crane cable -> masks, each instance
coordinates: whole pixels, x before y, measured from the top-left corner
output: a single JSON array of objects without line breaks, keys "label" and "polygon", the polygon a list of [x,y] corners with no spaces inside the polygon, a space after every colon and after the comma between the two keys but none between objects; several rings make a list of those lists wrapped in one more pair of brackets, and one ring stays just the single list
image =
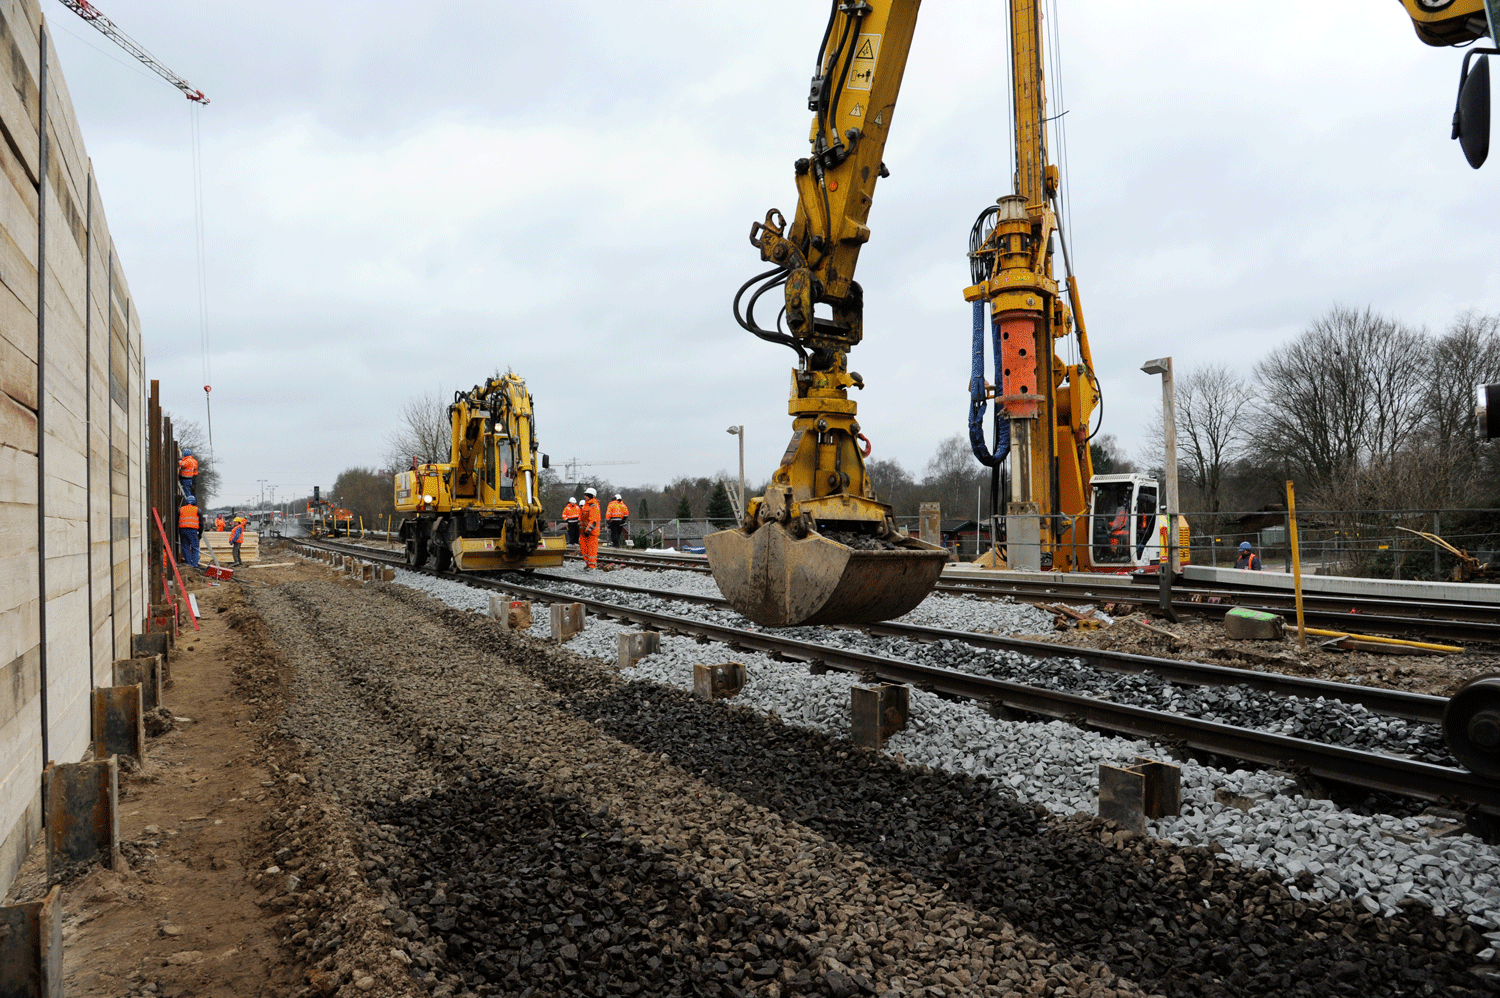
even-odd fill
[{"label": "crane cable", "polygon": [[189,109],[192,159],[199,317],[201,357],[209,449],[209,457],[213,455],[213,441],[211,407],[211,357],[206,269],[206,247],[203,202],[200,104],[194,102]]}]

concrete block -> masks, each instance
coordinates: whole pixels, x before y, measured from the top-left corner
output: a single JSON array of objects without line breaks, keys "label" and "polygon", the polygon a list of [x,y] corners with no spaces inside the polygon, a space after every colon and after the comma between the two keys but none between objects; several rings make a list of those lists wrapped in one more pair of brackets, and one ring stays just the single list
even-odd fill
[{"label": "concrete block", "polygon": [[128,756],[144,761],[145,738],[141,702],[141,689],[139,685],[113,686],[94,689],[93,724],[93,749],[96,758],[105,758],[111,755]]},{"label": "concrete block", "polygon": [[633,668],[642,657],[660,651],[660,633],[655,631],[646,631],[636,633],[622,634],[618,635],[618,668]]},{"label": "concrete block", "polygon": [[150,711],[161,705],[164,676],[162,662],[160,656],[151,656],[117,660],[113,664],[115,686],[139,685],[141,689],[142,711]]},{"label": "concrete block", "polygon": [[70,867],[98,862],[113,870],[119,863],[118,783],[118,759],[112,756],[104,760],[48,766],[42,776],[47,819],[45,832],[49,878],[55,879]]},{"label": "concrete block", "polygon": [[568,604],[551,604],[551,636],[554,641],[564,642],[584,630],[585,615],[582,603],[572,603]]},{"label": "concrete block", "polygon": [[909,718],[910,686],[895,684],[881,684],[873,687],[851,686],[851,738],[857,746],[879,749],[889,737],[905,727]]},{"label": "concrete block", "polygon": [[64,988],[62,957],[62,907],[60,899],[60,887],[54,886],[41,901],[0,906],[0,995],[19,998],[63,998]]},{"label": "concrete block", "polygon": [[1284,619],[1277,614],[1237,607],[1225,613],[1224,622],[1226,636],[1232,639],[1243,640],[1284,640],[1286,627]]},{"label": "concrete block", "polygon": [[731,698],[741,691],[747,679],[746,669],[742,663],[731,662],[715,665],[694,664],[694,696],[709,701],[722,698]]},{"label": "concrete block", "polygon": [[1101,819],[1116,821],[1120,826],[1144,833],[1144,818],[1158,818],[1181,813],[1180,766],[1138,757],[1132,766],[1118,767],[1102,764],[1099,768],[1099,794],[1098,815]]},{"label": "concrete block", "polygon": [[371,582],[375,581],[376,571],[376,565],[369,563],[362,565],[361,576],[361,581],[366,582]]},{"label": "concrete block", "polygon": [[386,567],[379,570],[379,576],[381,581],[388,582],[394,581],[396,577],[396,568]]}]

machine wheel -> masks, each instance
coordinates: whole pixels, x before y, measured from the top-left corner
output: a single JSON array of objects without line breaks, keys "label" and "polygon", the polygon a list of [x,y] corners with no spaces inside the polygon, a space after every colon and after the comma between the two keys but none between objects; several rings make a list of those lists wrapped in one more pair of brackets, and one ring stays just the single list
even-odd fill
[{"label": "machine wheel", "polygon": [[433,546],[434,568],[439,572],[448,572],[453,568],[454,559],[451,548],[440,539]]},{"label": "machine wheel", "polygon": [[426,538],[409,537],[405,543],[405,558],[409,568],[419,568],[427,561],[428,555]]}]

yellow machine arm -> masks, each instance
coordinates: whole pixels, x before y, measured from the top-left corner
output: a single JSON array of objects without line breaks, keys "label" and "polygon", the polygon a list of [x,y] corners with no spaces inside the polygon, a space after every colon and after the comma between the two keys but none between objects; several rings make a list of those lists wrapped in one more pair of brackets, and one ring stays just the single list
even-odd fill
[{"label": "yellow machine arm", "polygon": [[[875,621],[906,613],[933,588],[947,555],[896,530],[889,506],[877,501],[863,462],[869,451],[847,389],[864,387],[860,375],[848,369],[847,354],[862,339],[863,299],[854,273],[860,251],[871,235],[867,223],[877,180],[888,175],[882,159],[917,15],[920,0],[833,0],[807,103],[813,114],[810,155],[794,163],[798,202],[791,224],[774,208],[751,227],[750,240],[771,268],[743,284],[733,303],[737,322],[759,337],[794,349],[800,362],[792,374],[789,410],[794,433],[765,495],[750,501],[740,528],[711,534],[705,541],[711,566],[725,597],[744,615],[763,625]],[[780,287],[784,314],[768,329],[754,315],[759,298]]]},{"label": "yellow machine arm", "polygon": [[[988,307],[998,372],[995,385],[975,385],[975,403],[996,398],[1000,418],[1007,420],[1011,475],[1006,521],[1010,568],[1071,570],[1086,567],[1087,539],[1082,535],[1092,469],[1088,444],[1089,426],[1099,395],[1075,277],[1070,272],[1061,288],[1054,276],[1054,252],[1063,235],[1057,221],[1058,170],[1048,162],[1045,127],[1047,117],[1040,3],[1036,0],[1010,0],[1015,148],[1014,191],[982,211],[972,230],[969,252],[973,284],[964,291],[965,300]],[[1070,364],[1057,354],[1057,344],[1076,334],[1077,362]],[[976,336],[982,336],[983,318],[976,318]],[[998,445],[992,464],[1005,457]],[[1075,543],[1075,522],[1081,532]]]},{"label": "yellow machine arm", "polygon": [[456,392],[449,413],[452,426],[450,463],[453,471],[450,492],[454,505],[463,505],[465,501],[492,503],[500,501],[504,482],[513,482],[514,498],[522,518],[522,530],[530,534],[542,512],[538,488],[539,460],[531,398],[523,379],[512,372],[465,392]]}]

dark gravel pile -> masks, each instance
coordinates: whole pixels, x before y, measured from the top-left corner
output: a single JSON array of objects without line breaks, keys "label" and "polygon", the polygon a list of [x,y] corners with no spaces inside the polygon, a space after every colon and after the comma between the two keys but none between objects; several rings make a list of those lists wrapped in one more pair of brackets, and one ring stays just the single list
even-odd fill
[{"label": "dark gravel pile", "polygon": [[608,669],[553,646],[502,633],[487,619],[449,609],[408,590],[315,583],[258,591],[251,598],[298,677],[283,733],[299,753],[313,791],[337,796],[362,839],[329,867],[359,875],[389,924],[359,923],[360,966],[331,955],[352,942],[351,926],[336,919],[343,883],[288,888],[289,927],[342,987],[387,987],[396,972],[438,998],[470,994],[639,994],[1032,995],[1452,995],[1487,994],[1469,970],[1482,939],[1458,918],[1437,919],[1415,902],[1387,920],[1350,907],[1294,901],[1272,875],[1246,871],[1207,852],[1136,839],[1087,820],[1060,822],[976,780],[917,769],[722,702],[711,705],[648,683],[623,683]]},{"label": "dark gravel pile", "polygon": [[[575,801],[545,797],[515,779],[483,771],[433,796],[374,808],[374,820],[394,826],[404,865],[391,871],[404,911],[395,913],[403,932],[413,918],[431,927],[435,942],[417,951],[417,977],[427,978],[436,948],[476,994],[515,993],[525,989],[583,995],[744,995],[746,986],[782,976],[805,993],[849,994],[874,988],[868,977],[822,973],[797,935],[785,932],[793,921],[787,913],[747,903],[726,892],[703,889],[680,873],[664,852],[627,837],[601,811],[592,813]],[[803,918],[797,928],[805,934],[818,926]]]},{"label": "dark gravel pile", "polygon": [[573,707],[620,738],[651,752],[668,753],[675,763],[887,864],[939,884],[975,907],[1082,958],[1100,960],[1152,991],[1173,995],[1378,995],[1486,993],[1469,969],[1484,939],[1458,916],[1438,920],[1417,904],[1390,920],[1378,919],[1344,901],[1323,907],[1294,900],[1274,876],[1224,863],[1205,850],[1179,850],[1114,834],[1100,842],[1089,823],[1053,824],[1040,809],[1022,808],[967,777],[904,768],[871,753],[842,753],[817,734],[783,726],[754,712],[704,704],[676,691],[639,683],[575,701]]}]

